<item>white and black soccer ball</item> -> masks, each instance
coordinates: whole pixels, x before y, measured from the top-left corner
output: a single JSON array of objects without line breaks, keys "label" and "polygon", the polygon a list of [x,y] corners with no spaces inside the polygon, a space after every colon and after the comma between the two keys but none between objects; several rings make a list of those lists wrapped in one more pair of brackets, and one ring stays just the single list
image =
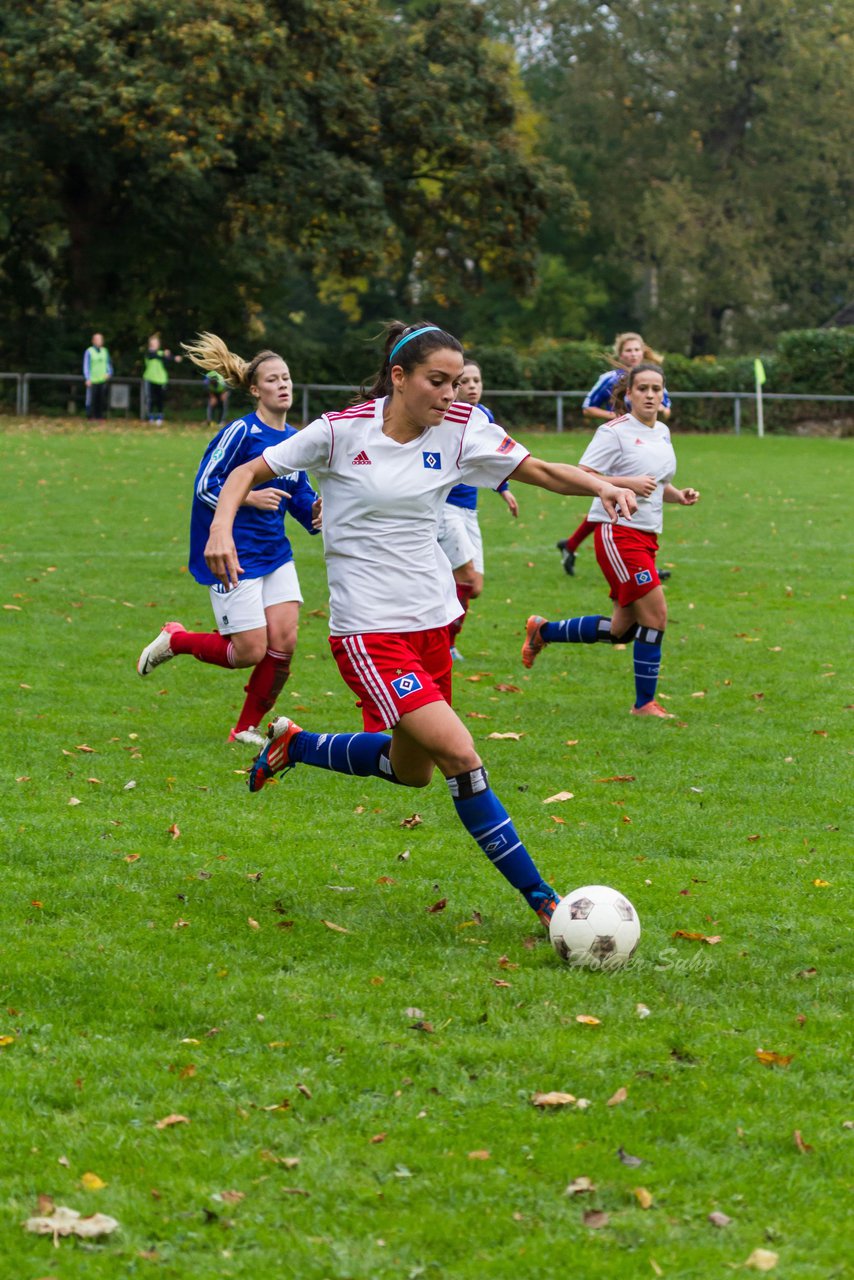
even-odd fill
[{"label": "white and black soccer ball", "polygon": [[576,889],[562,898],[555,909],[550,922],[550,939],[558,955],[570,965],[595,969],[617,968],[629,960],[637,948],[641,931],[638,914],[631,902],[619,891],[607,886],[589,885]]}]

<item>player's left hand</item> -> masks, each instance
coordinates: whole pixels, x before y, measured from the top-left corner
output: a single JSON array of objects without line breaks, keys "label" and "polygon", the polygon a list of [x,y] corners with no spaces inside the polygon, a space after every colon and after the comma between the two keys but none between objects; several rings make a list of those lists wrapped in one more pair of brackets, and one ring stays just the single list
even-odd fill
[{"label": "player's left hand", "polygon": [[634,493],[627,489],[606,483],[598,494],[600,500],[611,521],[615,522],[618,518],[630,519],[637,510],[637,499]]},{"label": "player's left hand", "polygon": [[699,491],[689,487],[682,489],[680,503],[682,505],[693,505],[699,500],[700,496]]},{"label": "player's left hand", "polygon": [[518,518],[519,508],[518,503],[511,490],[508,489],[501,492],[500,495],[507,505],[510,512],[514,518]]},{"label": "player's left hand", "polygon": [[312,529],[316,530],[320,530],[322,526],[322,497],[318,497],[312,506]]}]

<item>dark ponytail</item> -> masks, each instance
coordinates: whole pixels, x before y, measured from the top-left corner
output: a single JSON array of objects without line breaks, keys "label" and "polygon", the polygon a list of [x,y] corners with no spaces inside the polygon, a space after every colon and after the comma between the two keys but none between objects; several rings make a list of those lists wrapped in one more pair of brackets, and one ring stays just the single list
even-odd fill
[{"label": "dark ponytail", "polygon": [[[424,361],[431,352],[441,349],[450,349],[463,354],[463,348],[458,339],[440,327],[428,321],[420,321],[409,325],[394,320],[387,326],[385,340],[383,361],[370,388],[362,387],[361,394],[373,399],[388,395],[392,392],[391,368],[398,365],[407,373]],[[395,357],[391,361],[392,351]]]}]

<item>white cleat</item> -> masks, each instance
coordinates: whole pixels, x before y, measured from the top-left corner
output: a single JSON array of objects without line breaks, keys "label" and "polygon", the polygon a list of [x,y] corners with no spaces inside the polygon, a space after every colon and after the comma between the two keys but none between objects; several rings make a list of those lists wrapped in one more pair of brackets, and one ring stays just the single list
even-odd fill
[{"label": "white cleat", "polygon": [[146,676],[156,667],[173,658],[175,654],[171,647],[171,638],[176,632],[187,630],[178,621],[165,624],[159,635],[141,653],[137,663],[137,671],[140,676]]},{"label": "white cleat", "polygon": [[254,727],[250,727],[244,730],[240,731],[231,730],[229,737],[229,741],[257,747],[262,747],[267,743],[267,738]]}]

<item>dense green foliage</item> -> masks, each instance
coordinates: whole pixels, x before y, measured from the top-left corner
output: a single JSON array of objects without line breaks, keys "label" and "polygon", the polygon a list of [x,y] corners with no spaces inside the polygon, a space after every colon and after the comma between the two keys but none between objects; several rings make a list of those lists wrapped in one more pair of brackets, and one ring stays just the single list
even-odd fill
[{"label": "dense green foliage", "polygon": [[[419,792],[300,767],[256,798],[245,791],[246,753],[224,742],[245,678],[180,658],[141,682],[133,660],[166,617],[209,627],[208,595],[184,574],[188,495],[205,433],[5,425],[0,499],[15,540],[0,546],[3,568],[2,905],[0,1031],[3,1275],[19,1280],[274,1280],[567,1280],[695,1280],[755,1274],[741,1266],[757,1247],[777,1254],[785,1280],[840,1280],[846,1275],[851,1033],[844,992],[849,977],[850,759],[845,750],[852,698],[838,553],[849,524],[845,442],[692,437],[678,441],[679,479],[703,490],[696,509],[667,508],[661,558],[673,567],[661,694],[679,723],[631,719],[630,653],[553,646],[525,673],[518,658],[525,613],[600,612],[607,597],[588,545],[567,580],[554,547],[585,507],[518,484],[519,521],[491,494],[482,497],[488,581],[461,634],[454,697],[520,830],[558,886],[614,882],[637,903],[644,930],[635,968],[618,975],[564,971],[527,910],[459,828],[441,782]],[[358,715],[327,650],[319,540],[295,538],[306,604],[293,676],[280,704],[311,728],[358,728]],[[121,1229],[97,1244],[28,1235],[20,1228],[41,1196],[118,1219]],[[579,454],[585,438],[533,438],[527,443],[552,458]],[[538,1112],[531,1096],[557,1089],[591,1103]],[[716,945],[672,937],[678,929],[722,938]],[[566,1186],[586,1176],[595,1189],[568,1197]],[[584,1225],[588,1209],[609,1214],[607,1225]],[[765,1067],[759,1048],[792,1060]],[[565,788],[572,801],[542,803]]]},{"label": "dense green foliage", "polygon": [[852,160],[846,125],[852,110],[852,0],[797,8],[784,0],[615,3],[441,0],[174,0],[166,10],[148,0],[48,0],[7,6],[0,17],[0,340],[3,368],[72,368],[96,327],[128,372],[147,333],[157,326],[171,345],[200,328],[215,328],[241,347],[272,340],[309,380],[350,381],[379,322],[395,315],[433,314],[473,344],[530,348],[543,339],[610,339],[616,329],[642,327],[656,345],[691,356],[769,347],[778,330],[820,325],[848,298]]}]

